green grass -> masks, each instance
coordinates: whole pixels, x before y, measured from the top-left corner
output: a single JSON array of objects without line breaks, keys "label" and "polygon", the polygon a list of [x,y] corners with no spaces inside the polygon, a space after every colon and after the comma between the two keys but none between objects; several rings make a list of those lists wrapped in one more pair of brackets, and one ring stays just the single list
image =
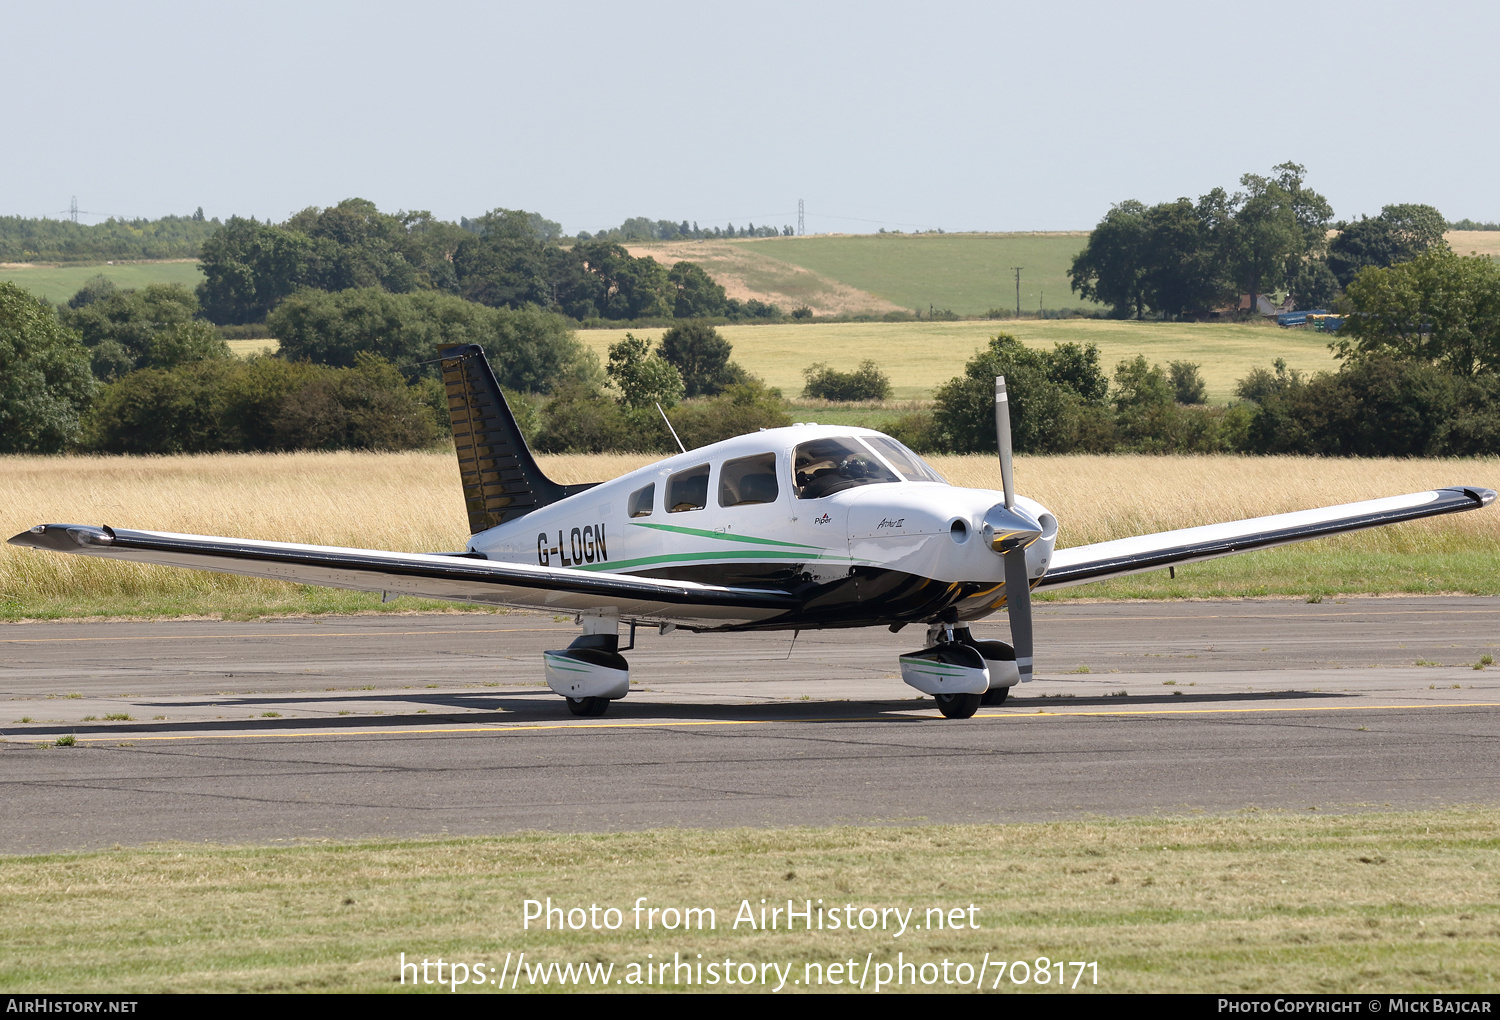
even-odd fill
[{"label": "green grass", "polygon": [[[847,371],[868,357],[893,380],[893,397],[904,400],[930,398],[938,386],[961,373],[967,360],[995,334],[1007,331],[1035,348],[1049,349],[1057,342],[1097,343],[1102,363],[1111,374],[1118,362],[1141,354],[1164,367],[1176,359],[1200,363],[1211,403],[1229,402],[1236,383],[1255,367],[1269,367],[1279,356],[1295,369],[1311,372],[1337,367],[1323,334],[1259,324],[1199,324],[1080,319],[895,323],[822,323],[722,326],[718,331],[734,345],[733,359],[794,399],[804,386],[803,369],[819,361]],[[602,359],[627,330],[580,330],[578,337]],[[664,329],[635,329],[634,335],[656,341]]]},{"label": "green grass", "polygon": [[1050,309],[1100,307],[1082,300],[1072,291],[1066,272],[1087,242],[1087,234],[1070,232],[1042,234],[916,235],[871,235],[764,239],[745,243],[750,250],[809,270],[873,294],[899,306],[926,314],[930,305],[965,315],[983,315],[993,308],[1016,309],[1015,266],[1021,266],[1021,308],[1034,314],[1040,306]]},{"label": "green grass", "polygon": [[77,292],[87,280],[97,275],[103,275],[114,281],[119,288],[138,289],[154,283],[178,283],[193,289],[204,280],[196,261],[141,262],[81,265],[40,265],[28,268],[0,268],[0,282],[12,282],[56,304],[64,303]]},{"label": "green grass", "polygon": [[[65,989],[78,992],[400,991],[400,956],[501,968],[508,952],[538,963],[587,961],[613,964],[616,979],[648,958],[783,964],[798,981],[808,965],[847,960],[928,964],[1049,959],[1097,961],[1098,986],[1089,971],[1077,989],[1119,992],[1484,992],[1500,978],[1500,909],[1492,892],[1500,874],[1500,811],[1476,809],[1337,815],[1248,811],[1220,817],[1100,819],[1044,824],[518,835],[475,839],[339,842],[243,849],[193,845],[0,859],[0,989],[12,993]],[[917,923],[933,908],[961,911],[962,927],[893,932],[732,928],[741,903],[782,905],[787,901],[909,910]],[[551,897],[555,905],[620,909],[624,922],[617,931],[523,929],[523,902]],[[713,908],[716,927],[701,931],[634,930],[632,907],[640,896],[648,906]],[[1000,983],[1000,990],[1060,991],[1048,985]]]},{"label": "green grass", "polygon": [[1344,594],[1431,595],[1439,594],[1500,595],[1500,563],[1493,549],[1476,549],[1462,552],[1402,554],[1330,547],[1331,540],[1175,567],[1175,579],[1163,570],[1037,594],[1042,600],[1113,599],[1234,598],[1266,596],[1310,597],[1309,601]]}]

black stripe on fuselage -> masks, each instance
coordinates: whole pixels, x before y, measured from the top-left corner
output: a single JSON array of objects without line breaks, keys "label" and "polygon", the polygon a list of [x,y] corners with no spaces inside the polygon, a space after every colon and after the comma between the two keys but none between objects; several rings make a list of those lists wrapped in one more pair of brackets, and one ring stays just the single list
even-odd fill
[{"label": "black stripe on fuselage", "polygon": [[676,565],[630,572],[634,575],[717,585],[784,589],[802,603],[801,610],[752,623],[712,629],[751,630],[819,629],[928,622],[954,610],[959,621],[976,620],[992,614],[1003,601],[1003,584],[996,582],[944,582],[901,571],[855,565],[847,576],[822,582],[814,580],[802,565],[742,563]]}]

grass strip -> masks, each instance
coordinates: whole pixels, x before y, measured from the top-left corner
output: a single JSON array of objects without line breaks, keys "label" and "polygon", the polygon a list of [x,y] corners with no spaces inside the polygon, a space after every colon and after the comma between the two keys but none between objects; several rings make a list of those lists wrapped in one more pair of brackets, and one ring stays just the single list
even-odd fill
[{"label": "grass strip", "polygon": [[[991,961],[1097,961],[1098,990],[1120,992],[1473,992],[1494,990],[1499,972],[1500,808],[1335,815],[1249,810],[1226,816],[1106,819],[1015,825],[808,828],[582,834],[537,833],[470,839],[306,843],[273,847],[168,846],[0,859],[0,989],[7,991],[400,991],[398,959],[444,959],[499,968],[509,952],[542,961],[614,963],[613,977],[628,981],[629,965],[678,958],[790,965],[793,981],[806,977],[806,965],[856,961],[970,964]],[[770,907],[821,901],[824,910],[900,908],[919,926],[938,908],[963,915],[958,927],[851,930],[759,929],[761,899]],[[523,901],[549,898],[555,906],[621,910],[619,930],[523,930]],[[640,896],[648,908],[714,908],[714,930],[636,930],[632,909]],[[1052,984],[1000,982],[1000,990],[1059,990]],[[758,925],[733,925],[744,901]]]}]

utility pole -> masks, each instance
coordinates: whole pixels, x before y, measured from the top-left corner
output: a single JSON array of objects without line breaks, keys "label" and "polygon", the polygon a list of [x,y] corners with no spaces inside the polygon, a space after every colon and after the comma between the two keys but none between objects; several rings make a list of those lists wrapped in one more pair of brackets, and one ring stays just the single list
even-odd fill
[{"label": "utility pole", "polygon": [[1015,274],[1016,298],[1016,315],[1019,320],[1021,314],[1020,287],[1020,278],[1021,270],[1025,267],[1012,267]]},{"label": "utility pole", "polygon": [[797,236],[805,236],[804,208],[804,200],[799,198],[798,203],[797,228]]}]

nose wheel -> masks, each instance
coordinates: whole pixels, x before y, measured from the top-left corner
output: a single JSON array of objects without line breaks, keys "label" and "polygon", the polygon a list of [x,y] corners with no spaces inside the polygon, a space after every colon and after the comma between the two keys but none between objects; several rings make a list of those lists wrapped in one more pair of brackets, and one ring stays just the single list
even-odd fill
[{"label": "nose wheel", "polygon": [[598,717],[606,714],[609,704],[609,699],[601,697],[594,697],[574,698],[570,697],[566,699],[570,711],[573,715],[583,717]]},{"label": "nose wheel", "polygon": [[981,705],[985,695],[980,693],[940,693],[935,695],[938,708],[944,717],[954,719],[964,719],[972,717]]}]

